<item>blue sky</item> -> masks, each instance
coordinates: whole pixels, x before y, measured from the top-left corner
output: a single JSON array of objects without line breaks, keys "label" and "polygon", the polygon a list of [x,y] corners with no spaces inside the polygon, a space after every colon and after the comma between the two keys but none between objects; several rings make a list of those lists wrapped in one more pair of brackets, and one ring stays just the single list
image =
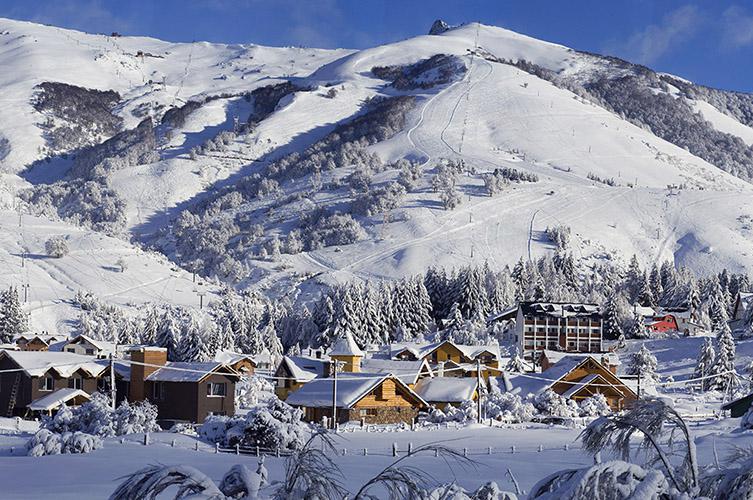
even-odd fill
[{"label": "blue sky", "polygon": [[203,40],[234,43],[250,42],[268,45],[294,45],[362,48],[425,33],[435,18],[443,18],[452,24],[472,21],[501,26],[535,37],[560,43],[578,49],[615,55],[715,87],[753,92],[753,0],[728,1],[622,0],[432,0],[428,1],[392,0],[6,0],[0,0],[0,16],[52,24],[93,32],[118,32],[152,36],[173,41]]}]

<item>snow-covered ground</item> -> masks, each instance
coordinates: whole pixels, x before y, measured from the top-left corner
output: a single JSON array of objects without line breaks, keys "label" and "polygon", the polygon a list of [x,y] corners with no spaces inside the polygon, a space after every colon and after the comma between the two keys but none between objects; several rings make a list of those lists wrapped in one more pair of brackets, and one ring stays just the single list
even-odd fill
[{"label": "snow-covered ground", "polygon": [[[500,428],[473,425],[459,429],[369,432],[361,431],[339,433],[335,439],[337,453],[333,458],[344,474],[344,484],[352,492],[394,460],[392,453],[393,442],[403,454],[410,444],[415,448],[427,444],[440,442],[461,452],[465,449],[475,464],[461,468],[429,453],[411,458],[409,463],[430,474],[441,483],[456,482],[467,489],[474,489],[488,481],[496,481],[503,489],[515,490],[506,471],[510,470],[526,492],[540,479],[559,470],[587,466],[593,463],[593,457],[581,451],[577,438],[581,429],[535,425]],[[3,486],[3,498],[16,499],[51,496],[61,499],[79,499],[84,491],[86,498],[105,498],[112,492],[122,476],[149,464],[177,465],[184,464],[194,466],[218,482],[233,464],[244,464],[253,470],[256,465],[256,457],[215,452],[211,445],[199,441],[199,452],[195,448],[197,442],[194,438],[177,434],[162,433],[150,435],[151,445],[143,446],[143,435],[132,435],[121,445],[119,438],[106,439],[104,448],[85,455],[58,455],[34,458],[21,455],[27,436],[0,435],[0,482]],[[738,420],[724,421],[708,420],[692,426],[698,447],[701,463],[711,463],[715,447],[719,457],[725,457],[733,445],[742,447],[753,444],[753,431],[738,432],[734,427]],[[271,481],[280,480],[284,473],[284,458],[268,457],[265,462]],[[44,476],[44,481],[29,480],[31,474]]]}]

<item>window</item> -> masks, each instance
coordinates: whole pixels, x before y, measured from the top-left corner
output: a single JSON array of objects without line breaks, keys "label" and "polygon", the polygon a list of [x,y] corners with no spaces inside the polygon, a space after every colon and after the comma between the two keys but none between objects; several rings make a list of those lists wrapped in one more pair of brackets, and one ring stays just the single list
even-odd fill
[{"label": "window", "polygon": [[152,396],[154,400],[163,400],[165,396],[164,384],[161,382],[154,382],[152,386],[153,392]]},{"label": "window", "polygon": [[361,417],[376,416],[377,414],[377,409],[375,408],[366,408],[364,409],[360,409],[359,412],[359,416]]},{"label": "window", "polygon": [[86,354],[89,355],[94,355],[94,349],[90,348],[87,348],[85,351]]},{"label": "window", "polygon": [[66,350],[66,352],[73,353],[75,353],[75,348],[73,347],[67,347]]},{"label": "window", "polygon": [[211,382],[207,384],[207,396],[214,397],[224,397],[226,394],[226,383],[219,383]]},{"label": "window", "polygon": [[72,377],[68,379],[68,387],[74,389],[82,389],[83,383],[83,379],[80,377]]},{"label": "window", "polygon": [[39,380],[39,390],[42,391],[50,391],[54,390],[54,379],[50,376],[44,376],[46,377],[41,377]]}]

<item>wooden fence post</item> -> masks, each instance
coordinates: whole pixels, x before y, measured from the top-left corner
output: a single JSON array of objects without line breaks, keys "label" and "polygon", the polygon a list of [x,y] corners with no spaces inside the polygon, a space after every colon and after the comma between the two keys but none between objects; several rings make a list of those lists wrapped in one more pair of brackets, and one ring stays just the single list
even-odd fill
[{"label": "wooden fence post", "polygon": [[491,455],[492,453],[492,448],[490,445],[488,448],[488,455]]},{"label": "wooden fence post", "polygon": [[363,451],[363,456],[367,456],[368,455],[368,451],[367,448],[364,448]]},{"label": "wooden fence post", "polygon": [[198,439],[195,443],[195,451],[199,451],[199,442]]},{"label": "wooden fence post", "polygon": [[463,450],[463,456],[466,457],[467,457],[468,452],[467,448],[464,447]]},{"label": "wooden fence post", "polygon": [[236,455],[238,455],[240,454],[239,443],[236,443],[235,446],[235,451]]},{"label": "wooden fence post", "polygon": [[256,456],[259,457],[260,455],[260,449],[258,445],[256,447]]},{"label": "wooden fence post", "polygon": [[538,452],[542,452],[543,451],[543,447],[544,446],[540,445],[538,447]]},{"label": "wooden fence post", "polygon": [[217,443],[219,442],[215,443],[215,453],[219,453],[219,443]]},{"label": "wooden fence post", "polygon": [[144,438],[143,442],[145,446],[149,444],[149,433],[147,432],[144,433]]},{"label": "wooden fence post", "polygon": [[516,448],[513,444],[511,447],[511,454],[514,454],[516,450]]},{"label": "wooden fence post", "polygon": [[411,454],[413,451],[413,446],[412,442],[409,442],[408,445],[408,454]]},{"label": "wooden fence post", "polygon": [[398,444],[394,443],[392,445],[392,455],[393,457],[397,457],[398,455],[397,449],[397,445]]}]

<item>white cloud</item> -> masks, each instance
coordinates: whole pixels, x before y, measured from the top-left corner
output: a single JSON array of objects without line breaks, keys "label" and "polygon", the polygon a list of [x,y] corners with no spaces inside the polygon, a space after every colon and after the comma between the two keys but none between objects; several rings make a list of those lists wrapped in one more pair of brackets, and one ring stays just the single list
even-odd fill
[{"label": "white cloud", "polygon": [[644,64],[651,64],[684,42],[696,33],[703,19],[696,6],[686,5],[668,13],[658,24],[652,24],[633,34],[625,41],[621,43],[612,43],[608,48],[611,52],[615,52],[632,61]]},{"label": "white cloud", "polygon": [[722,16],[722,41],[725,46],[736,48],[744,47],[753,44],[753,15],[749,14],[746,10],[738,6],[732,6],[725,10]]}]

